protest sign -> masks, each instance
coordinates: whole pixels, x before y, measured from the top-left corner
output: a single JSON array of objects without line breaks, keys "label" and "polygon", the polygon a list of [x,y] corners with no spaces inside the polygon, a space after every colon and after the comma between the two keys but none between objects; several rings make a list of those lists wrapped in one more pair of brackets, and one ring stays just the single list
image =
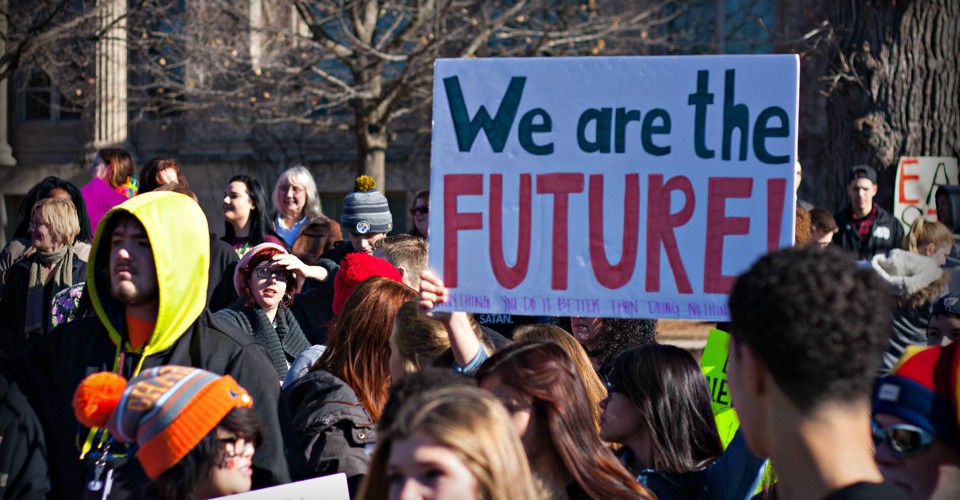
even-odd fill
[{"label": "protest sign", "polygon": [[793,167],[796,156],[798,58],[792,55],[763,56],[478,59],[436,61],[435,72],[431,178],[430,267],[443,278],[452,299],[441,309],[526,315],[678,318],[718,320],[727,319],[727,295],[735,277],[765,252],[792,244],[795,201]]},{"label": "protest sign", "polygon": [[241,493],[217,498],[236,500],[292,500],[313,499],[336,500],[350,500],[346,477],[344,472],[327,476]]},{"label": "protest sign", "polygon": [[904,228],[908,229],[915,219],[922,216],[931,221],[937,221],[937,210],[935,197],[937,185],[951,185],[958,184],[958,165],[957,158],[951,157],[901,157],[898,164],[895,191],[894,216],[900,221]]},{"label": "protest sign", "polygon": [[85,203],[88,217],[90,220],[92,233],[95,234],[100,220],[111,209],[127,200],[127,198],[117,192],[102,180],[97,177],[92,180],[80,190]]},{"label": "protest sign", "polygon": [[729,358],[728,350],[729,336],[726,332],[716,329],[711,329],[701,359],[701,367],[711,392],[711,402],[721,439],[725,447],[729,444],[739,426],[739,421],[736,413],[732,407],[729,390],[727,384],[727,369]]}]

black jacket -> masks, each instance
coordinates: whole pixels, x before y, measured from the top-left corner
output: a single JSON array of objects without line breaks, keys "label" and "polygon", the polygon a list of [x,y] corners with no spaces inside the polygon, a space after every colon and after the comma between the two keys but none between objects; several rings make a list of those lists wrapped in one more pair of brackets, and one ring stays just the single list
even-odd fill
[{"label": "black jacket", "polygon": [[903,248],[904,231],[902,226],[891,213],[876,205],[877,215],[867,239],[863,242],[853,222],[851,207],[847,206],[843,211],[834,214],[839,230],[831,242],[847,251],[855,254],[861,260],[870,260],[874,255],[887,253],[894,248]]},{"label": "black jacket", "polygon": [[318,477],[342,472],[346,474],[351,495],[355,495],[367,471],[369,456],[366,450],[367,445],[373,446],[376,442],[375,422],[360,403],[354,390],[342,380],[322,369],[307,373],[283,389],[281,397],[281,424],[284,428],[284,436],[297,442],[287,442],[287,447],[301,451],[302,463],[298,465],[304,468],[308,477]]},{"label": "black jacket", "polygon": [[[45,431],[48,445],[53,492],[52,498],[79,498],[83,490],[88,470],[87,465],[80,461],[76,441],[86,439],[87,430],[76,421],[71,405],[73,393],[84,377],[92,373],[111,370],[117,353],[116,345],[109,338],[98,317],[90,316],[60,326],[27,356],[9,361],[9,372],[16,377],[38,415]],[[216,320],[211,313],[205,311],[169,349],[145,358],[141,370],[168,364],[198,367],[219,374],[229,374],[254,397],[254,409],[263,425],[264,441],[254,456],[254,488],[288,482],[289,478],[276,411],[279,391],[274,368],[264,348],[252,338]],[[133,459],[118,463],[111,498],[127,498],[148,481],[138,461]],[[124,353],[121,370],[126,378],[130,379],[140,359],[136,354]]]},{"label": "black jacket", "polygon": [[0,375],[0,477],[5,478],[0,483],[0,498],[5,499],[34,498],[46,498],[50,489],[44,435],[36,415],[18,386],[5,375]]},{"label": "black jacket", "polygon": [[[33,261],[39,257],[35,254],[32,258],[19,260],[8,272],[8,279],[0,292],[0,352],[13,356],[22,354],[39,341],[40,336],[34,336],[28,339],[24,337],[25,321],[25,314],[27,307],[27,291],[30,275],[30,267]],[[72,266],[72,285],[86,281],[86,263],[73,253]],[[47,302],[44,312],[44,334],[46,334],[50,316],[50,303],[58,290],[53,290],[49,283],[44,289],[44,298]]]}]

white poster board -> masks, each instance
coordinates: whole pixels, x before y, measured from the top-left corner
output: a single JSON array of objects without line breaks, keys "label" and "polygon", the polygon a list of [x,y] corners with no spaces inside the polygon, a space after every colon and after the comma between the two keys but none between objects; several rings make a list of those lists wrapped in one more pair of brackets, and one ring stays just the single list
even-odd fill
[{"label": "white poster board", "polygon": [[343,472],[331,475],[252,491],[218,498],[220,499],[237,500],[350,500],[346,476]]},{"label": "white poster board", "polygon": [[430,265],[452,292],[445,310],[532,315],[727,320],[727,295],[736,276],[767,251],[792,244],[794,231],[796,134],[798,107],[798,57],[793,55],[740,56],[480,59],[437,60],[435,68],[431,180]]},{"label": "white poster board", "polygon": [[922,216],[931,221],[937,221],[936,192],[935,185],[952,185],[960,183],[958,179],[958,162],[956,157],[901,157],[898,163],[894,202],[894,215],[907,231],[916,218]]}]

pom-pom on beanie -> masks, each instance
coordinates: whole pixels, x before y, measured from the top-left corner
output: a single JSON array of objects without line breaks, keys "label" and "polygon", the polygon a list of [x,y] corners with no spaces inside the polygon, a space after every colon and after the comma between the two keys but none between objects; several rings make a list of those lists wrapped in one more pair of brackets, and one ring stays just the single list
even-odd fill
[{"label": "pom-pom on beanie", "polygon": [[354,252],[346,255],[342,262],[334,280],[334,294],[332,307],[335,314],[339,314],[350,295],[362,282],[371,277],[378,276],[392,279],[398,282],[403,281],[398,269],[384,259],[372,256],[364,252]]},{"label": "pom-pom on beanie", "polygon": [[[161,366],[147,370],[129,382],[121,393],[117,391],[118,381],[125,380],[117,375],[104,372],[90,375],[81,382],[74,395],[73,405],[76,416],[81,423],[107,428],[117,441],[138,444],[137,456],[149,479],[155,480],[176,464],[200,442],[234,408],[252,407],[253,398],[230,375],[220,376],[201,369],[178,366]],[[101,419],[105,412],[109,417],[105,422]]]},{"label": "pom-pom on beanie", "polygon": [[347,195],[343,202],[343,213],[341,217],[341,227],[343,231],[347,231],[362,235],[369,233],[388,233],[392,228],[392,217],[386,197],[375,189],[375,182],[371,176],[361,175],[355,181],[354,191]]},{"label": "pom-pom on beanie", "polygon": [[873,400],[873,414],[889,414],[930,432],[943,442],[960,452],[960,423],[958,409],[960,398],[958,379],[960,372],[960,343],[955,343],[942,347],[928,347],[910,346],[892,371],[877,382]]}]

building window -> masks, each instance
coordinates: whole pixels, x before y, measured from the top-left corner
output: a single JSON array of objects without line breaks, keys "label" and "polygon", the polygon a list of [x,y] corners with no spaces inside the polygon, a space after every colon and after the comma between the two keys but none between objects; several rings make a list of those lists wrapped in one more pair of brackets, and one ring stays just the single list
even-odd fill
[{"label": "building window", "polygon": [[81,110],[79,106],[71,102],[51,81],[49,75],[39,69],[32,69],[27,72],[25,79],[24,91],[21,95],[23,116],[23,121],[67,121],[80,119]]}]

